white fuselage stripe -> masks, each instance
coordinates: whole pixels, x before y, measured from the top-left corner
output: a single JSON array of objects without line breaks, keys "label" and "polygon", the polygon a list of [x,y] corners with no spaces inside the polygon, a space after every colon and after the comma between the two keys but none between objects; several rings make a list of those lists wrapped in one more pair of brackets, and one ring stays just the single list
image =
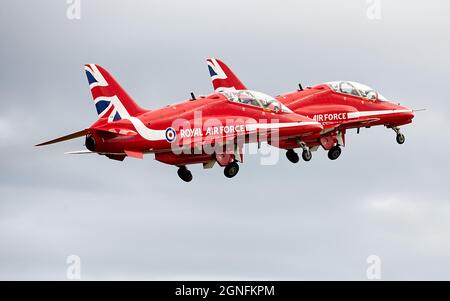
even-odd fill
[{"label": "white fuselage stripe", "polygon": [[135,117],[129,117],[130,122],[132,123],[136,130],[139,134],[141,136],[145,139],[151,141],[166,140],[165,135],[166,130],[154,130],[146,127],[141,120]]},{"label": "white fuselage stripe", "polygon": [[290,127],[295,127],[311,125],[320,125],[320,123],[316,122],[288,122],[286,123],[273,123],[257,124],[259,123],[253,124],[247,124],[246,127],[247,131],[252,131],[258,129],[276,129]]},{"label": "white fuselage stripe", "polygon": [[[143,122],[139,119],[135,117],[130,117],[128,118],[133,125],[140,136],[147,140],[151,141],[155,141],[166,140],[166,130],[154,130],[146,127]],[[275,123],[253,124],[246,124],[246,131],[254,131],[260,129],[276,129],[290,127],[297,127],[311,125],[321,125],[317,122],[288,122],[286,123]]]},{"label": "white fuselage stripe", "polygon": [[394,114],[399,113],[403,113],[412,112],[412,110],[404,109],[406,110],[387,110],[369,111],[365,111],[351,112],[347,113],[347,115],[348,119],[355,118],[372,116],[381,115]]}]

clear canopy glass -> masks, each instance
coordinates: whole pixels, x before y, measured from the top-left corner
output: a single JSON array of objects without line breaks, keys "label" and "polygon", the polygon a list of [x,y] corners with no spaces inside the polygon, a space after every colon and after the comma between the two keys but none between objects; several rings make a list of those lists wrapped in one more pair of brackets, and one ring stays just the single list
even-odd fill
[{"label": "clear canopy glass", "polygon": [[263,93],[255,91],[247,90],[227,90],[219,92],[224,95],[230,101],[262,108],[265,109],[271,110],[275,112],[279,112],[292,113],[292,111],[272,97]]},{"label": "clear canopy glass", "polygon": [[374,101],[378,99],[382,101],[387,100],[383,96],[378,93],[373,89],[367,86],[360,83],[348,81],[335,81],[326,83],[330,88],[336,92],[347,94],[365,98]]}]

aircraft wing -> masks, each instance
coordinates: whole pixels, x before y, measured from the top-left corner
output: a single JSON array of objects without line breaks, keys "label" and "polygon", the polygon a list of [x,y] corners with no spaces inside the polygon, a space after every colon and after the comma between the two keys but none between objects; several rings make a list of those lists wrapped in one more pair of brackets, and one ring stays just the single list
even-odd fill
[{"label": "aircraft wing", "polygon": [[198,137],[190,139],[186,143],[184,142],[179,145],[179,147],[183,149],[187,149],[196,150],[196,149],[201,150],[204,146],[208,145],[224,145],[228,144],[233,143],[236,141],[237,137],[233,135],[226,135],[218,137],[217,137],[210,139],[202,139],[202,137]]},{"label": "aircraft wing", "polygon": [[381,120],[378,118],[358,118],[360,119],[348,120],[343,122],[339,124],[329,123],[331,124],[323,124],[324,128],[325,128],[325,132],[329,132],[335,130],[340,130],[354,128],[362,127],[370,125],[370,123],[372,123]]},{"label": "aircraft wing", "polygon": [[201,153],[204,149],[206,147],[213,149],[219,148],[220,149],[228,152],[227,145],[231,145],[235,146],[234,150],[233,150],[235,154],[238,161],[243,162],[243,154],[242,150],[243,146],[243,143],[238,141],[239,137],[238,139],[235,135],[225,135],[220,137],[216,137],[212,140],[206,139],[200,139],[203,137],[198,137],[198,139],[194,138],[190,141],[186,143],[182,143],[177,147],[181,150],[189,150],[195,153]]},{"label": "aircraft wing", "polygon": [[360,119],[353,120],[349,120],[344,122],[340,124],[337,128],[342,129],[359,127],[363,126],[367,126],[369,124],[380,120],[380,118],[358,118]]}]

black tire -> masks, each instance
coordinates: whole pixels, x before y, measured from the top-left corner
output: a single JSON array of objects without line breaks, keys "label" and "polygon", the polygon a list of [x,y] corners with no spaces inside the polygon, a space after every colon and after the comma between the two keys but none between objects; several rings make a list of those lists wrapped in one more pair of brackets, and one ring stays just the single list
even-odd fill
[{"label": "black tire", "polygon": [[235,162],[233,162],[229,164],[224,168],[224,175],[228,178],[233,178],[237,174],[239,170],[239,165]]},{"label": "black tire", "polygon": [[185,175],[184,179],[182,179],[186,182],[191,182],[193,178],[192,173],[188,170]]},{"label": "black tire", "polygon": [[183,181],[188,182],[192,181],[193,177],[191,172],[185,167],[180,167],[177,172],[178,175]]},{"label": "black tire", "polygon": [[398,144],[403,144],[405,141],[405,137],[402,133],[398,133],[396,137],[396,140]]},{"label": "black tire", "polygon": [[310,150],[303,150],[302,155],[303,160],[306,161],[310,161],[312,158],[312,154]]},{"label": "black tire", "polygon": [[340,157],[341,152],[341,148],[339,146],[335,146],[331,148],[328,152],[328,156],[330,160],[335,160]]},{"label": "black tire", "polygon": [[293,150],[291,149],[286,152],[286,156],[289,161],[293,163],[298,163],[299,161],[299,157],[297,153]]}]

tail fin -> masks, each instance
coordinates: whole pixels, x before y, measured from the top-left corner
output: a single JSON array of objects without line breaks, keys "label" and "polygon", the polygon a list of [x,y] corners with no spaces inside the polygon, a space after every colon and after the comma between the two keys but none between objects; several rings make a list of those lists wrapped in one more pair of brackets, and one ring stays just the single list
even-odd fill
[{"label": "tail fin", "polygon": [[146,111],[138,105],[136,103],[108,72],[107,70],[100,66],[95,64],[86,64],[85,67],[86,74],[99,118],[107,118],[108,122],[116,121],[122,119],[127,119],[131,116],[136,116]]},{"label": "tail fin", "polygon": [[248,90],[244,85],[236,76],[227,65],[218,59],[210,58],[207,61],[209,71],[214,89],[217,92],[221,90],[233,89],[238,90]]}]

